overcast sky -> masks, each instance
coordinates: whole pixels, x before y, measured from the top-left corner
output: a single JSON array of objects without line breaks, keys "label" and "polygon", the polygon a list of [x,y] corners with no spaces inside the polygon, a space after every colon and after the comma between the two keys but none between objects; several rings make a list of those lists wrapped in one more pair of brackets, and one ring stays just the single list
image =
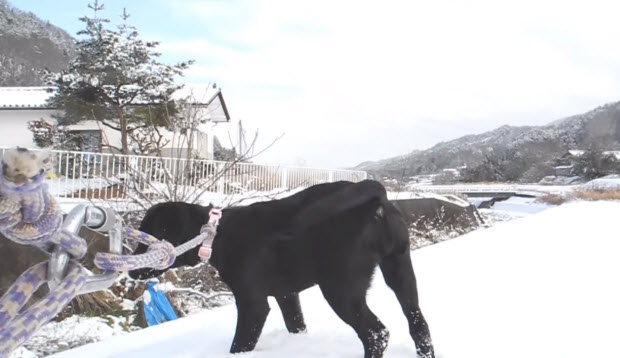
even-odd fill
[{"label": "overcast sky", "polygon": [[[247,129],[259,129],[263,145],[284,132],[284,136],[276,145],[261,156],[258,161],[328,167],[348,167],[363,161],[380,159],[430,147],[438,142],[492,129],[502,125],[536,125],[586,111],[604,103],[620,100],[620,1],[585,1],[430,1],[398,1],[276,0],[272,1],[204,0],[107,0],[104,15],[116,21],[125,6],[144,38],[163,41],[160,49],[166,61],[197,60],[183,81],[194,84],[216,82],[222,89],[232,117],[242,119]],[[13,6],[29,11],[74,34],[83,26],[76,18],[88,12],[84,0],[12,0]]]}]

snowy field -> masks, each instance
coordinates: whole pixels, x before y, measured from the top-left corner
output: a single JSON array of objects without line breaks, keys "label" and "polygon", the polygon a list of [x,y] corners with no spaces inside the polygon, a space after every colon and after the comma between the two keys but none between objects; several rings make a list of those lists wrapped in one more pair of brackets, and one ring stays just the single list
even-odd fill
[{"label": "snowy field", "polygon": [[[620,331],[620,287],[617,283],[620,270],[620,239],[617,235],[617,219],[620,208],[619,202],[574,202],[473,232],[455,239],[421,249],[412,254],[418,280],[422,308],[431,329],[438,357],[445,358],[543,358],[620,357],[620,345],[616,342]],[[232,357],[227,352],[233,335],[236,318],[235,306],[228,305],[164,324],[128,334],[111,337],[99,342],[54,355],[58,358],[136,357],[210,357]],[[353,330],[339,320],[326,303],[317,288],[302,292],[301,299],[309,333],[293,336],[287,333],[275,301],[270,301],[272,309],[256,351],[238,357],[301,357],[362,357],[362,347]],[[407,325],[394,296],[378,274],[368,295],[369,305],[390,330],[391,338],[386,357],[414,357],[414,347],[407,331]]]}]

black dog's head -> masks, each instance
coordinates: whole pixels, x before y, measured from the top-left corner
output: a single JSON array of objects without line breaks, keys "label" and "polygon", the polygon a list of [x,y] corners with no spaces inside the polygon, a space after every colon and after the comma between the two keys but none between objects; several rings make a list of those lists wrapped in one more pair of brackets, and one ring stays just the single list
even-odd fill
[{"label": "black dog's head", "polygon": [[[200,234],[201,227],[207,223],[209,219],[209,213],[214,205],[203,206],[195,204],[190,204],[182,202],[170,202],[157,204],[147,210],[145,216],[140,225],[139,230],[149,234],[160,240],[166,240],[176,247],[192,239]],[[201,262],[198,253],[199,246],[181,255],[176,258],[174,263],[170,268],[185,266],[195,266]],[[158,270],[147,268],[130,271],[129,276],[134,279],[147,279],[159,276],[167,270]],[[140,244],[132,254],[137,255],[145,253],[148,249],[146,245]]]}]

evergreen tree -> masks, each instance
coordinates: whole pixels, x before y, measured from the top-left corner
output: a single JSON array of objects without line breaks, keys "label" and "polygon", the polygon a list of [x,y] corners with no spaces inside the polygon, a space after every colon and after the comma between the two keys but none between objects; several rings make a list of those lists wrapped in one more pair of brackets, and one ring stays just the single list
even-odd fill
[{"label": "evergreen tree", "polygon": [[593,179],[614,173],[618,173],[620,167],[620,163],[614,155],[602,153],[604,152],[595,145],[591,145],[582,155],[578,157],[573,167],[574,173],[587,179]]},{"label": "evergreen tree", "polygon": [[153,125],[160,126],[168,124],[169,118],[173,117],[176,111],[172,94],[182,86],[175,83],[175,77],[182,75],[193,61],[188,61],[172,65],[164,64],[158,61],[159,54],[155,50],[159,43],[142,41],[135,27],[129,24],[129,14],[124,10],[121,23],[114,29],[108,28],[109,20],[99,17],[99,13],[104,7],[96,0],[89,7],[94,13],[93,18],[85,16],[80,19],[86,27],[77,34],[82,37],[77,41],[78,55],[66,71],[49,76],[49,80],[56,90],[49,103],[59,109],[60,113],[56,118],[60,125],[74,124],[84,120],[94,120],[121,133],[121,148],[116,148],[124,154],[128,154],[130,133],[138,129]]},{"label": "evergreen tree", "polygon": [[466,168],[461,172],[462,181],[467,182],[495,182],[504,180],[501,170],[501,158],[493,153],[488,153],[482,163],[476,166]]}]

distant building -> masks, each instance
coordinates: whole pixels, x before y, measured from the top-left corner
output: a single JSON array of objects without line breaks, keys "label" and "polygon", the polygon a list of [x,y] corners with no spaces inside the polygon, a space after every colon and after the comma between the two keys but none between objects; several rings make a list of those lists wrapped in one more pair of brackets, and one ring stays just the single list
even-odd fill
[{"label": "distant building", "polygon": [[[573,168],[578,158],[584,155],[585,150],[568,150],[566,153],[556,160],[557,166],[554,167],[555,173],[556,176],[560,176],[567,177],[574,175]],[[611,155],[620,160],[620,151],[603,151],[602,154],[605,155]]]},{"label": "distant building", "polygon": [[[562,160],[566,160],[571,161],[582,156],[586,151],[584,150],[569,150],[559,159]],[[620,151],[602,151],[603,156],[604,155],[611,155],[616,157],[616,159],[620,160]]]},{"label": "distant building", "polygon": [[455,179],[456,178],[460,177],[460,170],[456,168],[446,168],[442,170],[442,174],[446,175],[453,175]]},{"label": "distant building", "polygon": [[[48,87],[0,87],[0,146],[12,147],[19,146],[32,148],[37,146],[33,140],[33,133],[27,128],[28,122],[42,119],[53,124],[57,124],[53,116],[58,110],[49,106],[46,101],[53,94]],[[184,88],[176,94],[178,98],[190,98],[192,105],[201,121],[193,138],[188,138],[184,131],[174,132],[163,129],[161,132],[168,142],[162,149],[162,156],[177,156],[185,154],[191,141],[194,154],[202,158],[213,159],[215,138],[212,129],[214,123],[228,123],[231,119],[220,88]],[[111,151],[106,146],[121,147],[121,137],[120,132],[102,125],[98,122],[93,120],[86,120],[74,125],[65,126],[64,129],[81,137],[82,151],[92,152]]]},{"label": "distant building", "polygon": [[557,166],[554,168],[555,172],[555,176],[572,176],[573,166],[574,165],[567,165],[563,166]]}]

